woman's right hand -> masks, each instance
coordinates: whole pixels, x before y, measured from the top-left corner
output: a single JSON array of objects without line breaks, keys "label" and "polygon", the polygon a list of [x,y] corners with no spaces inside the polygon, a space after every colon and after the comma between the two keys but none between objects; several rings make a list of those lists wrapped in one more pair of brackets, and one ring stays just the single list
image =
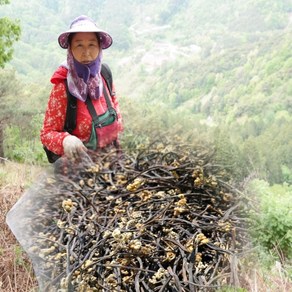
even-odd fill
[{"label": "woman's right hand", "polygon": [[87,149],[84,145],[80,139],[75,136],[71,135],[70,135],[66,137],[65,137],[63,141],[64,154],[69,158],[77,158],[81,154],[87,151]]}]

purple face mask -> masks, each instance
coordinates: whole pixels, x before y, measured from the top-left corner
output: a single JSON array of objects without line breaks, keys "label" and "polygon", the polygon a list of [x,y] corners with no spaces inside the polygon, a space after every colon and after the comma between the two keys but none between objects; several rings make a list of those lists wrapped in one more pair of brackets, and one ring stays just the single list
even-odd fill
[{"label": "purple face mask", "polygon": [[97,58],[95,60],[88,64],[83,64],[79,62],[73,57],[73,60],[74,64],[78,77],[82,78],[85,83],[87,83],[89,78],[90,77],[94,77],[99,73],[101,65],[101,54],[99,54]]},{"label": "purple face mask", "polygon": [[67,59],[68,72],[67,77],[68,87],[71,94],[77,98],[84,102],[88,95],[93,99],[98,99],[102,90],[102,82],[100,72],[101,68],[102,50],[99,53],[98,57],[94,61],[89,64],[82,64],[75,60],[71,52],[70,48],[68,48]]}]

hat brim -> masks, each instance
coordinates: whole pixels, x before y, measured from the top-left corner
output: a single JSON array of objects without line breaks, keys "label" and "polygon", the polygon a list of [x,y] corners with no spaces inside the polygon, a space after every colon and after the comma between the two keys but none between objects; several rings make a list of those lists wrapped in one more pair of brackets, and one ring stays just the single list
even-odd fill
[{"label": "hat brim", "polygon": [[106,32],[105,31],[94,28],[89,28],[85,30],[80,28],[73,28],[75,29],[70,29],[67,31],[59,35],[58,40],[59,45],[63,48],[66,49],[69,47],[68,38],[71,33],[84,32],[93,32],[97,33],[100,38],[101,45],[102,49],[106,49],[110,47],[111,46],[113,41],[111,36]]}]

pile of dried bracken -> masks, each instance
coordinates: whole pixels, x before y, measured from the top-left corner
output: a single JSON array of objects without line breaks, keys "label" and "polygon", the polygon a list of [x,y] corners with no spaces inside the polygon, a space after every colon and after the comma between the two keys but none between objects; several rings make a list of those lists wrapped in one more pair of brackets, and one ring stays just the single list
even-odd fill
[{"label": "pile of dried bracken", "polygon": [[225,171],[213,164],[209,151],[194,150],[190,147],[179,145],[166,145],[158,143],[140,150],[137,155],[118,154],[112,149],[79,161],[71,162],[61,158],[56,164],[54,173],[47,175],[24,195],[21,201],[9,214],[10,222],[17,217],[17,224],[10,223],[12,229],[32,259],[37,277],[42,291],[213,291],[224,285],[235,284],[238,280],[238,259],[247,241],[240,195],[225,180]]}]

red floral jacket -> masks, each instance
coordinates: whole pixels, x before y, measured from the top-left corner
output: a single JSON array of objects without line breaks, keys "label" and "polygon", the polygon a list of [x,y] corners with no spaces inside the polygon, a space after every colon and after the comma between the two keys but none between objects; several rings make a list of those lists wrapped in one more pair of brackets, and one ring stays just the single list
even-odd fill
[{"label": "red floral jacket", "polygon": [[[50,150],[58,155],[64,155],[63,143],[63,139],[70,134],[63,130],[65,121],[67,105],[67,96],[65,83],[64,81],[67,76],[67,69],[64,67],[59,67],[52,76],[51,81],[54,84],[50,95],[45,115],[43,126],[41,130],[40,137],[42,144]],[[90,137],[92,126],[92,119],[85,103],[77,99],[77,112],[76,127],[72,134],[79,138],[83,142],[87,142]],[[106,100],[103,95],[99,98],[92,101],[98,116],[106,112],[107,108]],[[118,119],[119,131],[123,131],[122,119],[118,104],[117,97],[113,95],[112,100],[112,104],[117,113]],[[103,85],[108,90],[106,86],[105,80],[103,80]]]}]

